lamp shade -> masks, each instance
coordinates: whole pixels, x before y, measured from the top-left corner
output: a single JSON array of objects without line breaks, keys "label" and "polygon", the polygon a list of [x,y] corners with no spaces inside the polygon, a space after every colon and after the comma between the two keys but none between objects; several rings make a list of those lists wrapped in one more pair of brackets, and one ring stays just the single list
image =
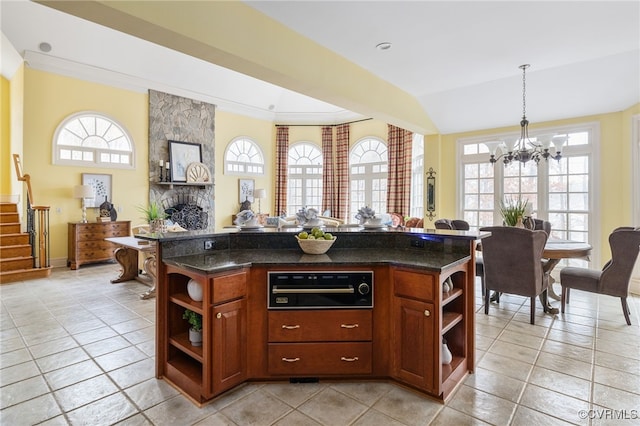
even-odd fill
[{"label": "lamp shade", "polygon": [[254,198],[258,199],[262,199],[266,198],[266,190],[264,189],[256,189],[254,192]]},{"label": "lamp shade", "polygon": [[76,185],[73,190],[74,198],[81,198],[83,199],[88,198],[92,198],[94,197],[94,193],[93,188],[91,185]]}]

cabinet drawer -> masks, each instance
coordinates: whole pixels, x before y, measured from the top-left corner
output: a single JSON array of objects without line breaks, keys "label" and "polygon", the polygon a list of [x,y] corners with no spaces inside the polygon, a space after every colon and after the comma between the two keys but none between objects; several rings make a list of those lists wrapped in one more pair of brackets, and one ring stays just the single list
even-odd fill
[{"label": "cabinet drawer", "polygon": [[320,375],[353,375],[370,374],[372,370],[372,343],[359,342],[359,343],[269,343],[268,348],[268,362],[270,374],[297,376]]},{"label": "cabinet drawer", "polygon": [[116,225],[100,227],[81,228],[78,232],[78,241],[97,240],[103,239],[108,237],[112,237],[129,236],[126,225],[118,224]]},{"label": "cabinet drawer", "polygon": [[215,304],[244,297],[246,294],[246,273],[244,270],[243,272],[217,277],[212,278],[213,286],[213,303]]},{"label": "cabinet drawer", "polygon": [[92,240],[88,241],[81,241],[77,243],[77,248],[82,251],[83,250],[111,250],[112,254],[117,247],[117,246],[110,242],[102,240]]},{"label": "cabinet drawer", "polygon": [[394,293],[396,296],[405,297],[426,301],[433,301],[434,297],[435,276],[430,274],[425,274],[401,270],[395,270],[393,275],[394,283]]},{"label": "cabinet drawer", "polygon": [[94,249],[82,250],[78,252],[76,259],[77,262],[83,262],[88,261],[112,259],[114,258],[114,254],[113,250],[96,248]]},{"label": "cabinet drawer", "polygon": [[313,310],[311,311],[272,311],[268,312],[269,334],[269,342],[275,342],[349,341],[367,341],[372,339],[372,310]]}]

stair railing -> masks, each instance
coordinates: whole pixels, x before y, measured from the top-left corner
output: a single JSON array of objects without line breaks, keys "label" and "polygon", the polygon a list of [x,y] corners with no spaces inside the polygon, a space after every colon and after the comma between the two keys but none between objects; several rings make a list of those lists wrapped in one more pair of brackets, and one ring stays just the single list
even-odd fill
[{"label": "stair railing", "polygon": [[49,214],[50,206],[38,206],[33,204],[33,198],[29,174],[23,174],[19,154],[13,154],[14,164],[18,180],[26,183],[27,191],[27,232],[29,235],[29,242],[31,246],[31,254],[33,258],[33,268],[50,268],[50,262]]}]

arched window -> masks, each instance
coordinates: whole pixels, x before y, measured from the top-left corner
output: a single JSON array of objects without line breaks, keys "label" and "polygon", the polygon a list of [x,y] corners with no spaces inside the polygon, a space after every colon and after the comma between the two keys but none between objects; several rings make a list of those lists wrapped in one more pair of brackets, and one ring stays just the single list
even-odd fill
[{"label": "arched window", "polygon": [[367,205],[378,213],[386,213],[387,207],[388,150],[386,144],[380,139],[369,137],[357,142],[351,150],[349,159],[350,175],[350,210],[349,217],[353,219],[359,208]]},{"label": "arched window", "polygon": [[323,157],[320,149],[316,146],[309,142],[299,142],[289,146],[288,163],[288,170],[287,211],[292,215],[304,206],[316,208],[321,213],[322,203],[322,189]]},{"label": "arched window", "polygon": [[77,165],[116,168],[134,168],[134,145],[131,138],[126,129],[112,118],[98,112],[86,111],[71,115],[62,121],[54,133],[53,148],[53,158],[54,164],[63,165]]},{"label": "arched window", "polygon": [[265,165],[264,156],[258,144],[248,137],[237,137],[230,142],[226,149],[224,157],[224,174],[264,175]]}]

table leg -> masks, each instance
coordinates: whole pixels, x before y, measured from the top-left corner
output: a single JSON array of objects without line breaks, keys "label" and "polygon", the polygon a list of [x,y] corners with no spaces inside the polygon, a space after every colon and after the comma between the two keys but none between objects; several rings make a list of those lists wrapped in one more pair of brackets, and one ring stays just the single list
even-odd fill
[{"label": "table leg", "polygon": [[147,299],[155,297],[156,284],[157,280],[156,273],[157,262],[156,258],[155,253],[146,258],[143,264],[143,268],[145,272],[151,279],[152,285],[150,289],[140,295],[140,299]]},{"label": "table leg", "polygon": [[545,312],[554,315],[559,313],[559,309],[552,307],[549,301],[548,296],[556,300],[560,300],[559,296],[555,293],[552,286],[554,281],[551,276],[551,272],[560,261],[560,259],[547,259],[543,264],[543,269],[544,273],[548,274],[549,282],[548,289],[540,295],[540,301],[542,304]]},{"label": "table leg", "polygon": [[131,280],[136,278],[138,274],[138,254],[137,250],[130,249],[126,247],[119,247],[114,253],[115,258],[122,268],[119,275],[116,279],[112,279],[110,283],[118,283]]}]

